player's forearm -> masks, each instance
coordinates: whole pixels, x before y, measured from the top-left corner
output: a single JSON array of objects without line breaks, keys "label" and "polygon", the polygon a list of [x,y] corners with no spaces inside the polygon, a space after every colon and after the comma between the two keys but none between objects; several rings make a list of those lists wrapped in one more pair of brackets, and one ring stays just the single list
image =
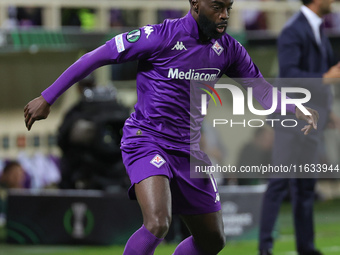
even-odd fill
[{"label": "player's forearm", "polygon": [[84,55],[79,59],[60,75],[58,79],[50,86],[41,93],[44,98],[50,105],[54,103],[58,97],[70,87],[77,82],[84,78],[96,69],[102,66],[110,63],[110,57],[109,59],[110,53],[109,48],[105,45],[104,45]]}]

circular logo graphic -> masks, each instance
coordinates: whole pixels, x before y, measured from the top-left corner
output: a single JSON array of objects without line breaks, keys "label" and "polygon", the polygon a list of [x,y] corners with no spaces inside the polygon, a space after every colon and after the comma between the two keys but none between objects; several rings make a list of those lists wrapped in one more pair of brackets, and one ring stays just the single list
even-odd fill
[{"label": "circular logo graphic", "polygon": [[71,205],[71,207],[66,212],[63,219],[64,223],[64,227],[67,233],[69,233],[72,237],[77,238],[83,238],[90,234],[92,232],[94,225],[94,217],[92,212],[88,209],[86,204],[82,203],[75,203]]},{"label": "circular logo graphic", "polygon": [[128,33],[126,37],[127,41],[131,43],[137,42],[139,39],[141,35],[141,33],[140,29],[135,29],[137,30],[133,30]]}]

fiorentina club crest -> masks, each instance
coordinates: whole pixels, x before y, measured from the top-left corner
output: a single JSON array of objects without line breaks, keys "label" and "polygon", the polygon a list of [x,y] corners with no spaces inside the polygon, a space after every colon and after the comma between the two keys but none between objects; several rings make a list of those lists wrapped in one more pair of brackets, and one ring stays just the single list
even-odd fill
[{"label": "fiorentina club crest", "polygon": [[212,47],[212,48],[216,53],[219,57],[220,56],[224,49],[216,40],[214,44]]},{"label": "fiorentina club crest", "polygon": [[165,163],[167,162],[161,157],[161,156],[157,154],[150,162],[152,164],[158,168],[159,168]]}]

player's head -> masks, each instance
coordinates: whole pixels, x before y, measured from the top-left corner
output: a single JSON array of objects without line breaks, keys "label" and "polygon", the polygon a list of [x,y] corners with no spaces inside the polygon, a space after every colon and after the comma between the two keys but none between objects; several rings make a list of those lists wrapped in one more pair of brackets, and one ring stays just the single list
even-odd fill
[{"label": "player's head", "polygon": [[0,181],[5,184],[8,188],[22,188],[24,183],[25,178],[25,174],[23,169],[21,165],[16,161],[8,161],[5,165],[3,172],[0,178]]},{"label": "player's head", "polygon": [[304,5],[308,7],[318,15],[321,17],[331,12],[331,4],[335,1],[333,0],[302,0],[302,2]]},{"label": "player's head", "polygon": [[222,37],[225,33],[227,28],[228,22],[230,15],[230,11],[234,0],[189,0],[191,7],[191,13],[195,19],[198,24],[201,33],[203,37],[217,39]]}]

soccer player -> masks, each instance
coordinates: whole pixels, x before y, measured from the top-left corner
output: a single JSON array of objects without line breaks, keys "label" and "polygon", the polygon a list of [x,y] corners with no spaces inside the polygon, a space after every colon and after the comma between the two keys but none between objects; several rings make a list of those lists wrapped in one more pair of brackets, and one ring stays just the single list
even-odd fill
[{"label": "soccer player", "polygon": [[[124,255],[143,254],[153,254],[157,246],[167,234],[173,213],[179,214],[189,229],[192,235],[179,244],[174,253],[176,255],[217,254],[226,245],[218,193],[214,180],[207,178],[190,178],[190,156],[200,165],[210,165],[208,157],[199,149],[200,129],[203,117],[200,113],[200,104],[194,105],[194,111],[190,111],[190,80],[215,83],[224,74],[233,78],[257,78],[244,82],[243,86],[252,86],[254,95],[264,108],[270,108],[272,99],[272,86],[266,82],[244,48],[226,32],[233,0],[191,0],[189,13],[181,19],[165,20],[162,24],[150,25],[116,36],[105,44],[83,56],[68,68],[60,77],[37,98],[28,103],[24,110],[26,125],[29,131],[35,121],[46,118],[50,111],[50,107],[65,90],[100,66],[134,60],[139,60],[137,79],[137,93],[138,101],[135,106],[135,111],[125,123],[121,145],[123,160],[131,181],[129,196],[138,200],[143,216],[143,226],[131,236],[126,245]],[[309,109],[312,115],[305,115],[293,105],[287,105],[287,111],[308,122],[303,131],[307,133],[316,126],[318,115],[316,111]]]}]

